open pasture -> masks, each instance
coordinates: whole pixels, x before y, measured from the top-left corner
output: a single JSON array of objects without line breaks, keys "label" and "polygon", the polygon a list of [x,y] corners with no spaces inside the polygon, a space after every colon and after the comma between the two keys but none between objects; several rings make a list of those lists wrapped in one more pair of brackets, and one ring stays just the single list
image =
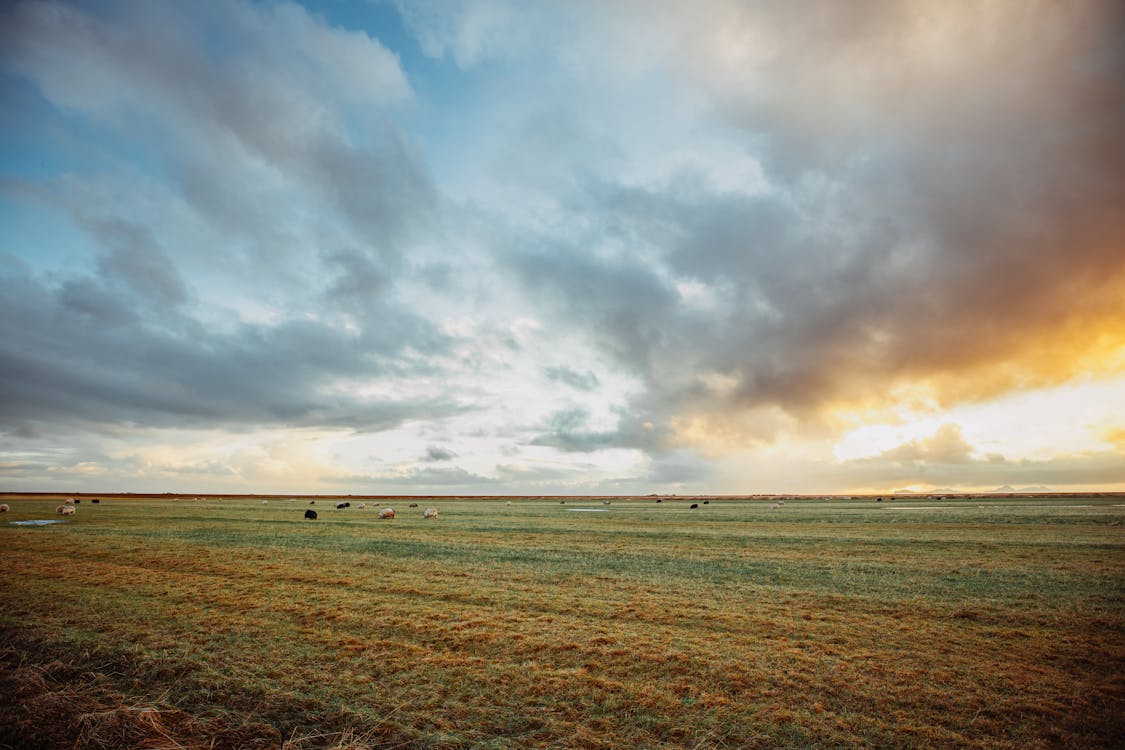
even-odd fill
[{"label": "open pasture", "polygon": [[[59,499],[10,496],[0,522],[0,664],[3,689],[0,747],[181,747],[386,748],[1121,747],[1125,736],[1125,505],[1123,497],[789,500],[778,509],[765,499],[616,498],[608,506],[595,499],[358,499],[342,511],[325,498],[158,498],[84,498],[75,515],[50,526],[17,526],[12,521],[54,519]],[[394,520],[377,520],[377,504],[397,510]],[[438,519],[422,519],[427,506],[440,510]]]}]

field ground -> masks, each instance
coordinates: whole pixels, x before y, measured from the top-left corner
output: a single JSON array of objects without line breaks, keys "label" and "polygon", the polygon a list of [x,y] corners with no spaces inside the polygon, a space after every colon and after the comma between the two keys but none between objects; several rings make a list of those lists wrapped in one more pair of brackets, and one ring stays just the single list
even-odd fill
[{"label": "field ground", "polygon": [[[23,748],[582,748],[950,747],[967,748],[1108,748],[1125,746],[1125,505],[1124,497],[793,500],[772,511],[768,500],[719,498],[691,511],[686,498],[594,500],[560,499],[424,499],[378,500],[398,510],[396,520],[378,521],[373,507],[339,510],[318,497],[319,521],[302,520],[309,499],[177,498],[84,499],[73,518],[51,526],[16,526],[11,521],[53,518],[58,499],[7,497],[12,511],[0,517],[0,747]],[[421,510],[438,507],[440,518],[423,521]]]}]

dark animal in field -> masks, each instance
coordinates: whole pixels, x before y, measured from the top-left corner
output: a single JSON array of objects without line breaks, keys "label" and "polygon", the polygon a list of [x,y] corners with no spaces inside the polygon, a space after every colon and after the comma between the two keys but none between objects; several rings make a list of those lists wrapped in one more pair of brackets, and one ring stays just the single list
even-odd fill
[{"label": "dark animal in field", "polygon": [[698,509],[699,507],[699,505],[695,503],[694,503],[689,507],[692,509]]},{"label": "dark animal in field", "polygon": [[418,503],[410,503],[408,507],[411,508],[416,508],[418,507]]},{"label": "dark animal in field", "polygon": [[315,520],[319,517],[316,511],[309,509],[305,511],[304,518],[308,520]]},{"label": "dark animal in field", "polygon": [[75,498],[74,503],[77,504],[81,503],[81,499],[76,499]]},{"label": "dark animal in field", "polygon": [[703,504],[709,504],[710,501],[709,500],[705,500]]},{"label": "dark animal in field", "polygon": [[655,502],[658,503],[662,503],[662,499],[657,498]]},{"label": "dark animal in field", "polygon": [[337,503],[335,506],[336,509],[343,509],[347,507],[347,503]]},{"label": "dark animal in field", "polygon": [[351,507],[351,503],[349,502],[345,502],[344,505],[344,507]]},{"label": "dark animal in field", "polygon": [[309,505],[313,505],[315,504],[315,500],[310,500],[309,503]]},{"label": "dark animal in field", "polygon": [[98,504],[100,503],[100,499],[96,498],[95,498],[90,501],[94,504]]},{"label": "dark animal in field", "polygon": [[883,498],[878,498],[877,497],[876,502],[883,502]]}]

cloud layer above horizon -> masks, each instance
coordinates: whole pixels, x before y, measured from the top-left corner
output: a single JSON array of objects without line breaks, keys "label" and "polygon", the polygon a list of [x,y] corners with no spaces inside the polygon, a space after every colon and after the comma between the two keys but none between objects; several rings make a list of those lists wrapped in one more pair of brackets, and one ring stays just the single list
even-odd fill
[{"label": "cloud layer above horizon", "polygon": [[0,17],[0,469],[4,489],[315,492],[845,492],[871,489],[1045,485],[1060,489],[1125,489],[1125,17],[1114,3],[950,3],[544,2],[131,2],[15,2]]}]

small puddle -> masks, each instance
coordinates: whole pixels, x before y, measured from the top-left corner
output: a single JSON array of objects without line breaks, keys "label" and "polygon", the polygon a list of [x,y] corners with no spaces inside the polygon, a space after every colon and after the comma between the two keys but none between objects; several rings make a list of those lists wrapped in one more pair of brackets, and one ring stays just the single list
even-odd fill
[{"label": "small puddle", "polygon": [[31,520],[15,521],[9,522],[10,525],[25,526],[39,526],[63,523],[66,521],[62,520],[55,520]]}]

